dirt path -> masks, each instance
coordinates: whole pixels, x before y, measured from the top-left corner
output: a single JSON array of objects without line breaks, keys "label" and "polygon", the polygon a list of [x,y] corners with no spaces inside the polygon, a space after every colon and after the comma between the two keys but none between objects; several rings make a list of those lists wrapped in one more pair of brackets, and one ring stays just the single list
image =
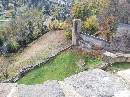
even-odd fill
[{"label": "dirt path", "polygon": [[18,54],[16,57],[15,63],[14,61],[12,65],[10,65],[9,71],[12,72],[17,72],[22,68],[27,67],[25,66],[30,65],[36,63],[36,62],[44,59],[45,58],[46,58],[52,54],[53,54],[66,47],[70,45],[71,45],[71,40],[68,40],[65,38],[64,31],[51,31],[42,36],[37,40],[34,42],[30,44],[29,45],[23,52]]}]

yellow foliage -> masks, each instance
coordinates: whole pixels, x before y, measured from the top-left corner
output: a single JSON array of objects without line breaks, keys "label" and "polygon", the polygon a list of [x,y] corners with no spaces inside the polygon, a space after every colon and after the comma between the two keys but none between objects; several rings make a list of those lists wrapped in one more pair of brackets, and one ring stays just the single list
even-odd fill
[{"label": "yellow foliage", "polygon": [[94,30],[96,34],[96,30],[97,30],[99,25],[98,22],[98,21],[95,15],[89,18],[84,22],[83,23],[83,30],[89,34],[94,34]]},{"label": "yellow foliage", "polygon": [[6,16],[10,17],[12,14],[8,11],[6,14]]},{"label": "yellow foliage", "polygon": [[72,7],[71,18],[74,19],[81,19],[82,21],[86,21],[85,20],[93,15],[96,15],[102,13],[102,11],[103,9],[108,7],[109,3],[109,0],[82,0],[80,1],[73,5],[75,6]]},{"label": "yellow foliage", "polygon": [[71,39],[72,37],[72,24],[71,23],[67,23],[65,27],[65,34],[66,38]]},{"label": "yellow foliage", "polygon": [[18,41],[17,43],[16,40],[13,40],[13,46],[17,48],[19,47]]},{"label": "yellow foliage", "polygon": [[35,38],[38,38],[36,37],[40,36],[41,32],[40,34],[41,31],[39,29],[35,29],[33,33],[34,33]]},{"label": "yellow foliage", "polygon": [[43,14],[42,17],[42,21],[46,20],[45,19]]},{"label": "yellow foliage", "polygon": [[66,24],[66,22],[59,22],[58,20],[54,20],[49,27],[51,31],[52,30],[63,30],[65,28]]}]

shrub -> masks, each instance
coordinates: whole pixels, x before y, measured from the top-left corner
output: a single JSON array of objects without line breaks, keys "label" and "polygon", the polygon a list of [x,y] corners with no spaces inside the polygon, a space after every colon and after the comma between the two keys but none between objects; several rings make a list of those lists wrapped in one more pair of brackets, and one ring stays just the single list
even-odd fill
[{"label": "shrub", "polygon": [[66,38],[71,39],[72,37],[72,24],[68,23],[66,23],[66,25],[64,29],[65,29],[65,34]]},{"label": "shrub", "polygon": [[58,20],[54,20],[51,24],[50,26],[50,30],[63,30],[65,28],[66,22],[59,22]]},{"label": "shrub", "polygon": [[11,42],[8,42],[7,45],[7,49],[8,53],[16,53],[19,49],[19,45],[15,40]]},{"label": "shrub", "polygon": [[33,33],[29,33],[27,36],[28,38],[28,42],[27,40],[28,43],[32,42],[35,38],[34,34]]},{"label": "shrub", "polygon": [[72,37],[72,32],[69,32],[65,31],[65,34],[66,38],[71,39]]},{"label": "shrub", "polygon": [[0,38],[0,46],[4,45],[3,44],[3,41],[1,37]]},{"label": "shrub", "polygon": [[8,13],[7,11],[6,16],[10,17],[12,15],[9,11]]},{"label": "shrub", "polygon": [[27,44],[26,39],[25,39],[21,37],[22,38],[18,38],[17,41],[21,48],[22,47],[26,47]]},{"label": "shrub", "polygon": [[96,16],[94,16],[96,15],[92,16],[85,21],[83,23],[82,27],[83,31],[89,34],[93,34],[92,35],[96,33],[98,29],[98,22]]},{"label": "shrub", "polygon": [[41,35],[41,31],[39,29],[35,29],[33,33],[35,38],[37,38]]},{"label": "shrub", "polygon": [[42,34],[44,34],[48,32],[49,30],[47,26],[45,25],[43,25],[40,29]]}]

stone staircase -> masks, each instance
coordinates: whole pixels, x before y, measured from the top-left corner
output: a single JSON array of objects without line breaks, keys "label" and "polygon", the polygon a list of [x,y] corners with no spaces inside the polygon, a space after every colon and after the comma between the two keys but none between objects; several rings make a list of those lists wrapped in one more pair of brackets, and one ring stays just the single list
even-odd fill
[{"label": "stone staircase", "polygon": [[50,81],[47,81],[42,84],[30,85],[22,85],[24,84],[19,85],[15,83],[1,83],[0,86],[0,97],[130,97],[130,70],[124,71],[120,71],[115,75],[110,74],[100,69],[94,69],[90,71],[79,72],[81,73],[76,74],[64,79],[63,81],[58,81],[54,80]]}]

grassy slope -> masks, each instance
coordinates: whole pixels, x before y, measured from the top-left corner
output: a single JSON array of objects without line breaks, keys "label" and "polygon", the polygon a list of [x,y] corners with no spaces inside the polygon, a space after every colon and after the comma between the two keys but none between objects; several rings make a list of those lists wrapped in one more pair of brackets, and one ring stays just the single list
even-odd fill
[{"label": "grassy slope", "polygon": [[47,80],[63,80],[63,79],[76,73],[77,70],[78,72],[82,70],[79,68],[78,67],[75,63],[75,62],[79,60],[81,56],[74,53],[70,51],[67,51],[69,52],[60,55],[56,57],[56,59],[50,62],[39,68],[35,69],[30,72],[25,76],[18,81],[17,83],[20,84],[38,84],[42,83]]},{"label": "grassy slope", "polygon": [[38,61],[42,60],[46,58],[52,54],[54,54],[66,47],[70,45],[71,43],[71,41],[66,39],[64,33],[64,31],[51,31],[47,33],[39,38],[39,39],[32,43],[28,45],[28,47],[21,52],[20,52],[15,55],[14,54],[14,59],[15,59],[9,67],[9,73],[11,72],[18,73],[21,68],[26,67],[29,65],[35,64]]}]

